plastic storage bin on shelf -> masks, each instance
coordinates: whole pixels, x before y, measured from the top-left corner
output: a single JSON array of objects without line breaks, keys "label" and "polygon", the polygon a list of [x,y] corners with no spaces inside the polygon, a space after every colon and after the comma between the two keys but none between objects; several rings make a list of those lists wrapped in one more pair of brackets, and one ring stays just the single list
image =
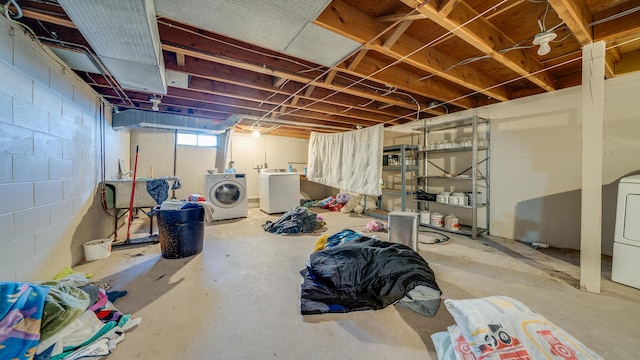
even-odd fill
[{"label": "plastic storage bin on shelf", "polygon": [[158,212],[158,221],[159,235],[162,257],[170,259],[184,258],[198,254],[203,250],[204,234],[204,208],[196,204],[187,204],[184,208],[174,209],[160,209]]}]

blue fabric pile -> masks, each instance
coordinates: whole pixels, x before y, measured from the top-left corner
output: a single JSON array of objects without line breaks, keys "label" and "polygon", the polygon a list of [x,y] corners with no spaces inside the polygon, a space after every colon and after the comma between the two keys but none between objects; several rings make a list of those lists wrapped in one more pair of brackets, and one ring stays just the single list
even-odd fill
[{"label": "blue fabric pile", "polygon": [[318,223],[317,220],[317,215],[301,205],[288,211],[277,220],[274,222],[268,221],[261,226],[264,230],[271,233],[284,234],[311,233],[316,229]]}]

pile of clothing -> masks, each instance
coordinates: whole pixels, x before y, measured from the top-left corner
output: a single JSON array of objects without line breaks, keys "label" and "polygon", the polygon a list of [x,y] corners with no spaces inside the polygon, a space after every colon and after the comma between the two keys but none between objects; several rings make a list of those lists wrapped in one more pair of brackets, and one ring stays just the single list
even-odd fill
[{"label": "pile of clothing", "polygon": [[115,291],[108,292],[96,286],[90,285],[85,275],[80,273],[74,273],[56,280],[29,283],[25,282],[0,282],[0,359],[35,359],[40,360],[75,359],[108,355],[125,336],[125,332],[140,323],[140,319],[131,319],[131,315],[121,313],[113,306],[113,302],[127,292]]},{"label": "pile of clothing", "polygon": [[439,360],[512,359],[604,359],[571,335],[541,315],[515,299],[504,296],[492,296],[484,298],[457,300],[445,299],[445,306],[457,323],[448,327],[448,331],[439,332],[431,335]]},{"label": "pile of clothing", "polygon": [[381,309],[397,303],[426,316],[434,316],[439,308],[441,292],[436,282],[434,273],[423,258],[417,252],[402,244],[378,240],[347,229],[326,238],[320,238],[316,244],[317,251],[311,254],[306,268],[300,271],[303,278],[301,289],[301,313],[305,315]]},{"label": "pile of clothing", "polygon": [[268,221],[261,226],[266,232],[281,234],[287,234],[310,233],[321,227],[324,223],[322,222],[318,223],[317,215],[305,207],[301,206],[294,207],[296,208],[291,209],[285,213],[278,219],[274,222]]}]

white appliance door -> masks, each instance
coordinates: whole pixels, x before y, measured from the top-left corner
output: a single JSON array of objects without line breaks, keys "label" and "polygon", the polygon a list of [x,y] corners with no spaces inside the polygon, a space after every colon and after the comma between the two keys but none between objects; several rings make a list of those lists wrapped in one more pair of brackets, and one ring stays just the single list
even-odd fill
[{"label": "white appliance door", "polygon": [[616,282],[620,283],[640,289],[640,260],[640,247],[624,244],[625,243],[614,242],[612,272],[612,280]]},{"label": "white appliance door", "polygon": [[640,246],[640,194],[628,193],[626,197],[624,212],[624,218],[622,235],[622,239],[617,240],[632,245]]},{"label": "white appliance door", "polygon": [[238,205],[245,199],[246,195],[244,187],[238,182],[234,180],[223,180],[211,187],[209,194],[209,199],[216,207],[223,208],[232,208]]}]

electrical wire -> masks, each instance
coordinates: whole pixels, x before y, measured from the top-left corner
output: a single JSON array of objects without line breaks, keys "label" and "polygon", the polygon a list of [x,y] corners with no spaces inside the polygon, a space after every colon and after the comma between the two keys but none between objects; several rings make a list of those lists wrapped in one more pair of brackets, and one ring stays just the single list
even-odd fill
[{"label": "electrical wire", "polygon": [[[354,55],[358,52],[363,49],[402,22],[404,19],[412,14],[428,3],[431,0],[426,0],[399,19],[377,35],[364,44],[363,44],[357,49],[353,51],[348,55],[344,57],[345,59]],[[334,69],[337,65],[334,66],[326,70],[314,79],[305,84],[304,86],[289,96],[278,105],[274,106],[272,109],[257,120],[254,125],[255,125],[275,111],[278,107],[282,106],[299,93],[307,88]],[[371,77],[373,75],[369,75],[340,90],[337,90],[321,99],[306,105],[299,109],[294,109],[295,111],[306,108],[345,90]]]},{"label": "electrical wire", "polygon": [[[352,87],[399,63],[411,56],[427,47],[431,46],[431,44],[452,33],[481,17],[488,12],[507,2],[507,0],[502,0],[502,1],[463,23],[450,30],[437,38],[389,64],[358,80],[349,85],[330,94],[309,104],[305,105],[305,107],[313,105]],[[406,17],[413,13],[418,7],[405,15],[405,16],[392,25],[392,28],[398,21],[402,21]],[[347,57],[351,56],[372,41],[367,42],[369,43],[363,45]],[[376,39],[391,28],[391,26],[374,38]],[[385,124],[396,120],[392,120],[382,123]],[[409,115],[405,115],[399,118],[404,118]],[[295,108],[292,112],[299,110]],[[421,6],[427,2],[421,4]],[[310,85],[308,84],[304,86]]]},{"label": "electrical wire", "polygon": [[[565,61],[551,66],[546,68],[541,69],[532,73],[509,80],[486,88],[480,91],[476,91],[454,99],[448,101],[443,103],[443,105],[458,101],[467,97],[472,96],[497,87],[503,86],[516,81],[521,80],[533,75],[566,65],[575,61],[582,59],[581,55],[575,58],[571,59]],[[637,37],[611,46],[606,48],[605,50],[608,50],[631,43],[640,40],[640,37]],[[397,117],[384,123],[385,124],[405,118],[408,115]]]},{"label": "electrical wire", "polygon": [[640,11],[640,6],[635,7],[621,12],[602,19],[598,20],[586,25],[586,27],[590,27],[604,23],[613,20],[626,16],[635,12]]},{"label": "electrical wire", "polygon": [[[15,0],[10,0],[5,4],[4,8],[4,12],[6,18],[13,20],[17,20],[23,16],[22,10]],[[17,12],[14,14],[10,12],[9,7],[10,3],[11,4],[15,7]]]}]

